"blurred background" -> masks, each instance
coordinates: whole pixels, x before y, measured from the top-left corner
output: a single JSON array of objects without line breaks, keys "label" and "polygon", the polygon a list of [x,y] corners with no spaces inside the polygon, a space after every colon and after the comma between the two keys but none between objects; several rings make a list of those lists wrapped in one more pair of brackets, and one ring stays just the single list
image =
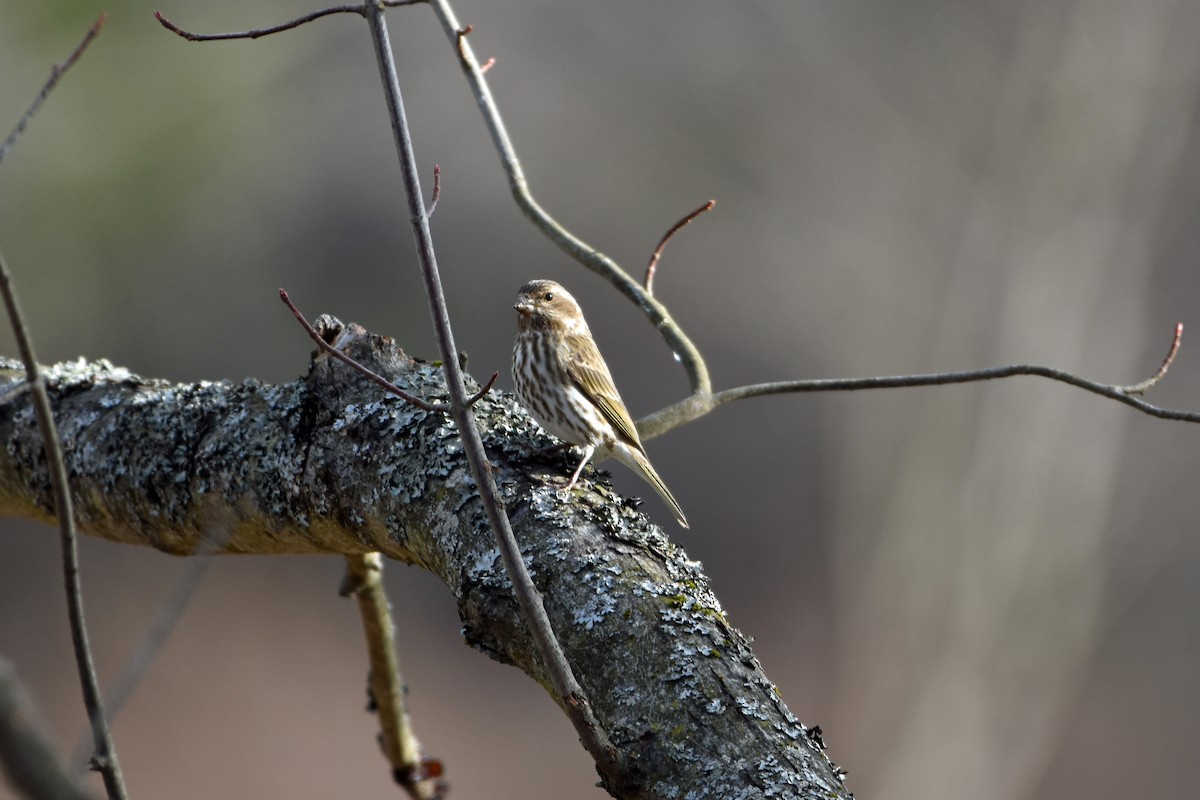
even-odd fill
[{"label": "blurred background", "polygon": [[[706,355],[717,388],[767,380],[878,375],[1037,362],[1123,385],[1153,374],[1179,321],[1187,328],[1179,360],[1151,401],[1200,410],[1200,279],[1195,264],[1200,241],[1200,5],[1186,0],[924,0],[562,3],[558,0],[459,1],[478,56],[497,60],[488,77],[537,198],[568,227],[638,275],[662,232],[711,196],[719,204],[668,246],[655,288]],[[1043,379],[1024,378],[955,387],[765,398],[731,406],[649,443],[650,455],[694,523],[684,534],[654,496],[645,509],[704,566],[732,622],[756,640],[756,652],[797,717],[822,729],[860,798],[1113,798],[1190,795],[1200,780],[1200,539],[1196,532],[1200,432]],[[0,133],[6,133],[101,9],[110,23],[0,168],[0,238],[44,362],[103,357],[149,377],[287,382],[305,372],[311,345],[275,297],[282,285],[310,316],[325,312],[392,336],[416,356],[436,356],[366,24],[348,15],[254,42],[190,44],[160,29],[147,2],[0,3]],[[133,797],[394,796],[364,703],[365,658],[354,604],[338,598],[339,558],[217,558],[168,644],[113,729]],[[428,177],[441,164],[444,192],[432,225],[459,344],[478,378],[499,369],[507,391],[515,289],[533,276],[562,280],[580,300],[635,417],[683,397],[687,382],[650,326],[608,286],[554,249],[518,214],[455,58],[428,7],[388,14],[417,153]],[[388,573],[416,730],[459,798],[604,797],[567,721],[533,681],[463,646],[452,598],[429,574],[397,564]],[[54,530],[16,519],[0,521],[0,652],[15,661],[64,752],[72,750],[85,725],[70,650]],[[186,563],[156,552],[90,540],[81,546],[87,606],[101,677],[111,681]],[[183,27],[212,32],[268,25],[317,8],[305,1],[167,3],[156,6]],[[621,468],[613,480],[633,495],[649,490]],[[0,352],[16,355],[6,330]]]}]

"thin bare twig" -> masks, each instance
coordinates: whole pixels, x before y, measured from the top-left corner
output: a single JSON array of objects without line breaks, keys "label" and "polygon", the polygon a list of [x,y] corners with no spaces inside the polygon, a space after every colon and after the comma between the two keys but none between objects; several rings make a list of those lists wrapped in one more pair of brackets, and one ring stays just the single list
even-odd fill
[{"label": "thin bare twig", "polygon": [[715,199],[711,199],[703,205],[691,212],[672,226],[662,238],[654,250],[647,267],[644,282],[645,291],[649,295],[653,296],[653,281],[658,263],[662,252],[669,240],[680,230],[700,215],[712,209],[715,205]]},{"label": "thin bare twig", "polygon": [[1096,382],[1053,368],[1035,365],[1012,365],[969,371],[847,379],[829,379],[768,383],[739,387],[718,392],[713,397],[715,406],[746,398],[786,393],[801,393],[819,391],[846,391],[943,385],[983,381],[1023,375],[1041,377],[1065,383],[1125,404],[1154,417],[1179,421],[1200,422],[1200,413],[1159,407],[1130,395],[1121,387]]},{"label": "thin bare twig", "polygon": [[362,4],[348,4],[323,9],[277,25],[244,31],[210,34],[201,34],[188,31],[177,26],[158,11],[153,12],[155,17],[163,27],[188,41],[201,42],[240,39],[254,39],[289,30],[329,15],[344,13],[364,14]]},{"label": "thin bare twig", "polygon": [[[354,369],[386,390],[400,397],[410,403],[426,411],[448,413],[451,409],[450,404],[429,402],[407,392],[355,360],[336,348],[322,337],[292,302],[287,292],[281,288],[278,295],[314,342],[324,351]],[[469,406],[473,405],[489,392],[498,378],[499,372],[493,372],[492,376],[482,388],[467,400]]]},{"label": "thin bare twig", "polygon": [[122,800],[127,797],[118,759],[106,718],[96,676],[85,622],[73,506],[63,453],[48,394],[5,262],[0,255],[0,288],[26,372],[26,380],[31,387],[32,399],[44,445],[47,467],[53,491],[56,515],[59,521],[63,571],[72,638],[85,706],[92,728],[95,751],[92,762],[102,774],[109,800]]},{"label": "thin bare twig", "polygon": [[1122,392],[1129,395],[1142,395],[1164,378],[1175,358],[1180,347],[1183,330],[1183,323],[1179,322],[1176,326],[1172,342],[1166,356],[1157,372],[1150,378],[1137,384],[1121,387]]},{"label": "thin bare twig", "polygon": [[13,147],[33,117],[67,71],[75,64],[99,33],[107,18],[107,14],[101,14],[88,30],[83,39],[63,62],[54,65],[49,78],[38,95],[22,117],[14,129],[0,146],[0,163]]},{"label": "thin bare twig", "polygon": [[445,795],[446,786],[440,779],[442,769],[440,761],[422,758],[420,746],[412,729],[405,702],[405,690],[396,654],[394,625],[382,580],[383,560],[378,552],[346,556],[347,574],[339,593],[343,596],[353,595],[358,602],[370,662],[369,683],[372,709],[378,714],[381,731],[381,747],[392,768],[394,778],[414,800],[437,800]]},{"label": "thin bare twig", "polygon": [[[519,604],[555,690],[584,745],[608,780],[619,784],[624,768],[621,757],[600,725],[554,634],[540,596],[526,569],[496,484],[473,416],[468,405],[447,308],[439,274],[406,117],[385,21],[380,10],[374,9],[367,16],[379,66],[401,166],[409,214],[441,352],[453,417],[457,425],[472,476],[476,484]],[[467,45],[464,33],[459,38],[462,47]]]},{"label": "thin bare twig", "polygon": [[[203,34],[187,31],[174,24],[158,11],[153,12],[155,17],[163,27],[188,41],[199,42],[244,39],[255,39],[289,30],[330,15],[345,13],[353,13],[364,17],[368,4],[348,4],[330,7],[310,13],[281,24],[244,31],[210,34]],[[381,0],[384,7],[397,7],[427,2],[427,0]]]},{"label": "thin bare twig", "polygon": [[1200,421],[1200,412],[1164,408],[1135,397],[1160,381],[1173,361],[1181,342],[1182,324],[1178,324],[1168,356],[1155,375],[1146,381],[1127,387],[1093,381],[1059,369],[1036,365],[1013,365],[965,371],[861,378],[784,381],[749,385],[723,390],[713,394],[706,405],[700,406],[692,396],[637,421],[639,434],[644,441],[655,437],[727,403],[749,398],[780,394],[901,388],[965,383],[999,379],[1023,375],[1041,377],[1067,384],[1122,403],[1156,418],[1196,423]]}]

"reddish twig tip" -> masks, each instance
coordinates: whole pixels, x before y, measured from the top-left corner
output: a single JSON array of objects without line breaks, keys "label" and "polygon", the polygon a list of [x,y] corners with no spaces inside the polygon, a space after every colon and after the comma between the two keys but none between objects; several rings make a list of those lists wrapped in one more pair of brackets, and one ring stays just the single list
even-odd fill
[{"label": "reddish twig tip", "polygon": [[468,400],[466,404],[468,408],[472,406],[476,403],[485,395],[489,392],[498,378],[500,372],[494,372],[486,384],[475,394],[470,398]]},{"label": "reddish twig tip", "polygon": [[1183,322],[1176,325],[1172,342],[1168,352],[1157,372],[1150,378],[1137,384],[1118,388],[1124,393],[1131,395],[1142,395],[1164,378],[1175,358],[1180,347],[1183,329]]},{"label": "reddish twig tip", "polygon": [[688,214],[672,226],[662,238],[653,252],[648,264],[644,281],[644,287],[648,295],[653,295],[653,282],[657,266],[666,244],[676,233],[700,215],[712,209],[717,201],[713,199]]}]

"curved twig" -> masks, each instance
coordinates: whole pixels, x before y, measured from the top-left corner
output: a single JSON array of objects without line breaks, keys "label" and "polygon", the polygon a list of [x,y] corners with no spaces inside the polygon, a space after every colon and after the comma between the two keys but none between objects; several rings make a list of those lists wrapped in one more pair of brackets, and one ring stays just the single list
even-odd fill
[{"label": "curved twig", "polygon": [[489,379],[481,389],[467,400],[467,406],[470,407],[474,405],[485,395],[489,392],[499,377],[499,371],[494,371]]},{"label": "curved twig", "polygon": [[[359,3],[329,7],[302,16],[281,24],[244,31],[210,34],[201,34],[185,30],[174,24],[158,11],[154,11],[154,16],[163,27],[186,40],[198,42],[243,39],[255,39],[265,36],[286,31],[327,16],[343,13],[354,13],[365,17],[370,4]],[[381,5],[390,8],[427,2],[427,0],[381,0]]]},{"label": "curved twig", "polygon": [[1183,330],[1183,323],[1179,322],[1176,326],[1173,339],[1167,354],[1155,375],[1144,381],[1129,386],[1121,387],[1121,391],[1125,394],[1135,394],[1142,395],[1164,378],[1175,358],[1180,347]]},{"label": "curved twig", "polygon": [[779,394],[900,388],[964,383],[998,379],[1022,375],[1041,377],[1067,384],[1122,403],[1149,415],[1162,419],[1200,423],[1200,412],[1166,408],[1149,403],[1135,396],[1143,393],[1161,380],[1172,363],[1181,343],[1182,323],[1176,326],[1175,335],[1168,355],[1156,374],[1148,380],[1129,386],[1106,384],[1090,380],[1059,369],[1036,365],[1013,365],[966,371],[843,379],[821,379],[774,382],[742,386],[716,392],[704,401],[690,397],[652,414],[638,421],[639,434],[644,439],[650,439],[711,411],[717,407],[737,400]]},{"label": "curved twig", "polygon": [[180,28],[158,11],[154,11],[154,16],[163,27],[188,41],[198,42],[240,39],[254,39],[289,30],[329,15],[344,13],[356,13],[361,15],[365,12],[362,4],[347,4],[323,9],[277,25],[237,32],[202,34],[191,32]]},{"label": "curved twig", "polygon": [[715,206],[716,200],[712,198],[703,205],[688,214],[672,226],[661,239],[655,249],[648,263],[644,280],[644,286],[647,294],[653,295],[653,281],[662,252],[669,240],[680,230],[700,215],[710,210]]}]

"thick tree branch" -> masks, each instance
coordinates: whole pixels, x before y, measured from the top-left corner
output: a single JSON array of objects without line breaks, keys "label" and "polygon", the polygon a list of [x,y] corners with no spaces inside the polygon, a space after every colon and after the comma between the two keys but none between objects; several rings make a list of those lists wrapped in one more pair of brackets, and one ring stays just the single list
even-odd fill
[{"label": "thick tree branch", "polygon": [[[547,688],[550,681],[519,610],[454,429],[440,413],[427,412],[387,395],[322,355],[302,380],[277,387],[254,382],[178,385],[143,379],[103,362],[57,365],[44,373],[55,403],[75,489],[80,527],[88,534],[186,555],[202,547],[212,519],[230,526],[223,553],[363,553],[376,551],[434,572],[456,596],[467,642],[502,662],[515,664]],[[549,442],[510,396],[492,392],[475,405],[476,418],[522,553],[564,649],[627,768],[613,794],[630,798],[774,796],[810,798],[848,797],[838,774],[779,698],[741,634],[729,625],[698,564],[690,560],[591,469],[568,496],[548,482],[562,475],[569,459],[532,456]],[[27,395],[14,395],[0,410],[0,512],[48,520],[52,501]],[[353,326],[344,341],[350,354],[415,395],[445,397],[442,369],[412,360],[383,339]],[[0,361],[0,394],[25,376],[18,362]]]}]

